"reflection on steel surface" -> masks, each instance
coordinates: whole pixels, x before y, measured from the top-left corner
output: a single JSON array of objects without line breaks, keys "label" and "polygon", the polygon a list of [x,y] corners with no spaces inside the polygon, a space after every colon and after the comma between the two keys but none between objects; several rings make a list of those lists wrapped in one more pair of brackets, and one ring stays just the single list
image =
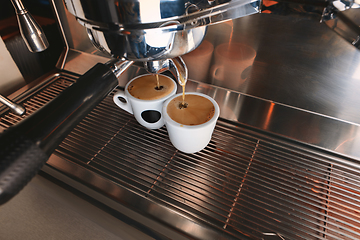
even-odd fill
[{"label": "reflection on steel surface", "polygon": [[[207,36],[204,38],[216,47],[223,43],[238,42],[251,46],[256,52],[256,56],[250,70],[248,78],[241,85],[236,85],[228,79],[215,82],[211,75],[211,70],[216,64],[217,60],[214,53],[211,58],[207,76],[203,82],[252,96],[324,115],[358,124],[360,117],[356,106],[359,106],[360,100],[358,93],[360,89],[360,51],[348,44],[340,37],[324,25],[316,24],[316,20],[294,18],[283,16],[260,14],[237,19],[223,24],[209,26]],[[200,68],[200,64],[189,68],[189,76],[194,75],[190,70]],[[258,30],[259,25],[262,30]]]},{"label": "reflection on steel surface", "polygon": [[[112,103],[112,96],[108,97],[86,117],[57,149],[58,160],[50,160],[49,164],[70,176],[75,177],[85,184],[96,189],[107,196],[158,221],[166,222],[170,226],[191,236],[204,239],[210,239],[219,235],[228,239],[245,237],[256,238],[264,238],[264,233],[274,233],[286,239],[304,238],[309,239],[325,238],[330,239],[360,238],[358,223],[360,219],[356,213],[360,211],[359,161],[278,137],[223,119],[219,120],[211,142],[207,148],[196,154],[186,154],[176,151],[169,142],[165,128],[154,131],[147,130],[139,125],[132,116],[121,111]],[[60,77],[56,77],[39,92],[23,100],[29,114],[53,98],[75,80],[72,76],[65,75]],[[219,91],[208,86],[189,82],[189,88],[217,96]],[[1,126],[9,127],[22,118],[10,113],[5,113],[1,118]],[[211,230],[217,233],[213,235],[209,234]],[[272,111],[276,112],[277,104]]]},{"label": "reflection on steel surface", "polygon": [[285,238],[281,235],[277,233],[263,233],[265,237],[266,236],[276,236],[280,238],[281,240],[285,240]]},{"label": "reflection on steel surface", "polygon": [[[360,106],[360,98],[358,93],[360,89],[360,51],[349,44],[324,24],[320,24],[318,18],[301,18],[295,15],[256,14],[222,23],[209,26],[204,41],[208,41],[214,47],[231,41],[246,44],[256,50],[256,57],[245,82],[238,86],[234,86],[228,79],[223,82],[217,81],[219,87],[278,103],[332,118],[339,119],[345,122],[359,124],[360,115],[357,106]],[[65,36],[71,47],[77,50],[69,53],[69,58],[66,63],[65,69],[73,71],[81,66],[90,67],[89,63],[83,63],[91,57],[85,53],[92,53],[95,49],[88,46],[89,40],[87,36],[83,36],[84,29],[78,29],[74,19],[61,16],[61,21],[67,23],[74,28],[70,29],[71,33]],[[202,65],[199,61],[189,69],[190,79],[206,83],[213,84],[210,71],[216,60],[214,54],[210,52],[209,64]],[[328,132],[335,129],[337,133],[327,137],[328,141],[338,141],[336,136],[344,134],[338,132],[338,128],[320,127],[324,131]],[[306,125],[319,125],[319,122],[303,116],[301,120]],[[231,106],[233,101],[244,101],[238,98],[239,94],[229,94]],[[232,119],[238,119],[239,108],[230,110],[234,112]],[[85,58],[74,56],[80,51],[84,52]],[[194,70],[201,69],[204,73],[200,75],[194,74]],[[283,121],[283,117],[276,120],[283,124],[292,125]],[[342,139],[334,145],[339,144],[346,139]],[[312,132],[313,128],[305,128]],[[332,145],[331,149],[336,149]],[[347,135],[349,131],[345,130]]]},{"label": "reflection on steel surface", "polygon": [[193,1],[171,0],[154,1],[150,2],[146,0],[128,1],[119,0],[93,1],[65,0],[65,5],[68,11],[75,16],[78,22],[88,29],[88,33],[91,40],[98,49],[104,50],[112,56],[137,61],[147,61],[171,58],[177,57],[193,50],[201,43],[206,32],[207,25],[233,18],[244,16],[258,12],[259,0],[230,0],[211,2],[204,0]]},{"label": "reflection on steel surface", "polygon": [[318,19],[319,21],[324,22],[333,30],[347,41],[357,48],[360,48],[360,30],[359,23],[360,4],[352,0],[335,0],[325,1],[319,0],[305,1],[299,0],[295,1],[281,0],[262,0],[261,11],[263,13],[270,13],[282,15],[296,15],[302,18],[313,17]]}]

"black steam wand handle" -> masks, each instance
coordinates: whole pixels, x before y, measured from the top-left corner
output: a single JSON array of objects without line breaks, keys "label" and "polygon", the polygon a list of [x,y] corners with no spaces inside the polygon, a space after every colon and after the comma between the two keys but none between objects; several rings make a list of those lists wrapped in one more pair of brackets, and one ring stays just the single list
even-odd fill
[{"label": "black steam wand handle", "polygon": [[[37,173],[46,162],[49,157],[56,148],[62,141],[83,118],[103,99],[118,85],[117,77],[120,73],[114,73],[114,64],[101,64],[99,63],[82,76],[73,84],[44,106],[17,124],[4,131],[0,136],[0,205],[6,202],[18,193]],[[122,71],[132,64],[130,61]]]}]

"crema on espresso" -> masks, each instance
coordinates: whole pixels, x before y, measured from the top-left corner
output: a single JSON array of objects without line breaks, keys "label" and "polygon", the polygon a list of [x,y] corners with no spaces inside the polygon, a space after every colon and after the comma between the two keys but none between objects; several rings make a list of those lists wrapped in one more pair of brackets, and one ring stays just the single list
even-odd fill
[{"label": "crema on espresso", "polygon": [[174,82],[170,79],[169,78],[162,75],[159,75],[159,87],[158,85],[156,75],[144,75],[132,81],[129,85],[127,89],[128,91],[133,97],[144,100],[154,100],[162,98],[169,95],[173,90],[174,88]]},{"label": "crema on espresso", "polygon": [[215,108],[212,102],[206,98],[198,95],[186,94],[185,103],[184,107],[183,101],[183,97],[179,96],[171,100],[167,106],[167,113],[172,120],[181,124],[186,125],[197,125],[202,124],[208,121],[213,117],[215,112]]}]

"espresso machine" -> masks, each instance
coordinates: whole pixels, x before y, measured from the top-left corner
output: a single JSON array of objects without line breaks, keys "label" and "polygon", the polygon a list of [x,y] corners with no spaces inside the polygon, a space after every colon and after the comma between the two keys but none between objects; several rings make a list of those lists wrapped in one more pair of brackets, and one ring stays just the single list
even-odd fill
[{"label": "espresso machine", "polygon": [[[5,203],[20,191],[40,170],[88,195],[119,212],[125,207],[184,236],[196,239],[281,239],[356,238],[360,233],[356,228],[357,213],[360,209],[357,171],[360,167],[357,146],[359,124],[354,106],[357,100],[355,91],[360,68],[358,1],[319,1],[200,0],[196,1],[168,0],[149,1],[117,0],[53,0],[52,4],[65,45],[54,72],[37,80],[35,87],[21,89],[7,99],[26,108],[26,114],[20,117],[3,107],[0,112],[2,119],[1,126],[7,129],[1,135],[0,203]],[[187,79],[187,91],[197,91],[212,96],[220,105],[221,115],[212,141],[205,150],[193,155],[187,155],[175,150],[167,141],[165,128],[154,131],[141,129],[131,118],[113,105],[111,95],[126,84],[131,78],[147,72],[168,74],[177,80],[181,77]],[[250,49],[251,61],[242,68],[236,58],[222,57],[221,44],[243,43]],[[22,31],[24,39],[36,42],[26,44],[31,51],[43,50],[47,44],[40,29],[33,24],[30,31]],[[23,17],[29,17],[23,3],[13,0],[20,22]],[[205,55],[200,53],[210,41],[210,49]],[[232,76],[240,76],[241,82]],[[222,72],[225,77],[218,76]]]}]

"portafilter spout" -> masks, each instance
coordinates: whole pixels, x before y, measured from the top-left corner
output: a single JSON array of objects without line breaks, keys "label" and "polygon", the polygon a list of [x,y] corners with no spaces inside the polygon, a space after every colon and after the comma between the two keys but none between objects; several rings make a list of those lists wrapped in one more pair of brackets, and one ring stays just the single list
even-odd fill
[{"label": "portafilter spout", "polygon": [[144,62],[145,67],[148,72],[154,74],[158,74],[163,72],[167,70],[171,71],[177,79],[180,85],[185,85],[187,81],[188,77],[188,70],[185,63],[181,57],[174,57],[176,58],[169,59],[165,59],[153,61]]}]

